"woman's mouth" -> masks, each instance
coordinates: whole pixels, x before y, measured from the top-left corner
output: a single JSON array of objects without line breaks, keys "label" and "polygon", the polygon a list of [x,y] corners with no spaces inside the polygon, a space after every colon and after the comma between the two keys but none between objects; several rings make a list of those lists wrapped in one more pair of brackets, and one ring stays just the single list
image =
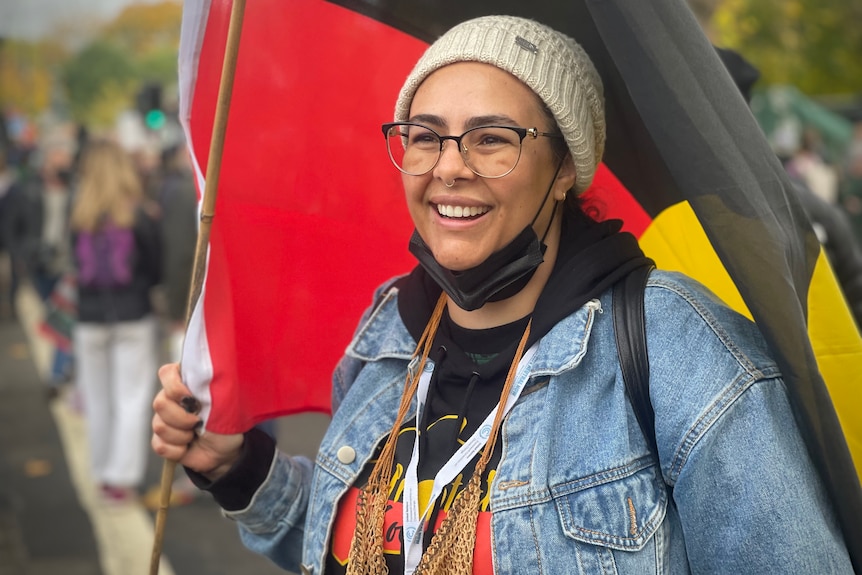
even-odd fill
[{"label": "woman's mouth", "polygon": [[459,206],[436,204],[437,210],[440,216],[447,218],[458,219],[468,219],[478,217],[488,212],[490,208],[483,206],[479,207],[473,206]]}]

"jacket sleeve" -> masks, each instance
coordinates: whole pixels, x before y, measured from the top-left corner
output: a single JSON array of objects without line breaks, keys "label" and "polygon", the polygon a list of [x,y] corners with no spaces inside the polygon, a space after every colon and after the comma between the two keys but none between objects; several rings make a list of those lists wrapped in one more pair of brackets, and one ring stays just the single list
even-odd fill
[{"label": "jacket sleeve", "polygon": [[692,573],[816,573],[853,574],[852,566],[831,506],[794,421],[783,382],[776,378],[756,382],[736,398],[712,425],[690,437],[695,443],[682,466],[675,485],[674,496],[682,520]]},{"label": "jacket sleeve", "polygon": [[187,475],[197,487],[210,493],[221,507],[224,516],[238,522],[241,541],[249,550],[264,555],[281,567],[295,572],[299,571],[313,466],[306,457],[292,457],[276,450],[274,441],[263,431],[253,429],[246,433],[240,458],[226,474],[212,483],[202,475],[185,467]]},{"label": "jacket sleeve", "polygon": [[663,474],[672,491],[681,523],[692,573],[733,573],[737,575],[768,573],[852,573],[848,553],[835,516],[833,505],[815,468],[793,414],[785,384],[756,325],[711,297],[702,297],[692,282],[657,283],[650,279],[651,303],[647,310],[648,345],[650,359],[651,397],[656,415],[656,431]]},{"label": "jacket sleeve", "polygon": [[241,540],[248,549],[265,556],[284,569],[295,572],[300,572],[300,566],[313,467],[312,462],[304,457],[292,456],[276,451],[266,479],[245,509],[223,512],[226,517],[238,521]]}]

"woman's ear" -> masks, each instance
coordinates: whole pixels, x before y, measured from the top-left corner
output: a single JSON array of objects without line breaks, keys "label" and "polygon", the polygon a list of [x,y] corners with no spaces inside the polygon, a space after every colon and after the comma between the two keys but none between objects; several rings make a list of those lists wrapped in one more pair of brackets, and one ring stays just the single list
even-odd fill
[{"label": "woman's ear", "polygon": [[553,192],[555,200],[560,201],[565,200],[567,192],[574,187],[576,179],[576,169],[571,155],[567,154],[560,168],[555,181]]}]

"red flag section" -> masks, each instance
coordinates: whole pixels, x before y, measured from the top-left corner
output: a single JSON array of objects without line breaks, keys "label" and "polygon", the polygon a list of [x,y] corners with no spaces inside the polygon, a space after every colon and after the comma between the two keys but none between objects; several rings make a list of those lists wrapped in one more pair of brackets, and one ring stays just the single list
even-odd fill
[{"label": "red flag section", "polygon": [[[404,204],[399,177],[387,158],[379,124],[390,119],[397,91],[425,44],[367,18],[320,0],[254,0],[246,8],[212,230],[203,312],[212,371],[209,393],[213,402],[206,428],[223,432],[243,430],[266,418],[301,411],[329,411],[330,376],[376,286],[390,276],[408,271],[414,264],[406,248],[412,228]],[[191,140],[201,172],[205,171],[231,6],[226,0],[211,3],[200,52],[190,114]]]}]

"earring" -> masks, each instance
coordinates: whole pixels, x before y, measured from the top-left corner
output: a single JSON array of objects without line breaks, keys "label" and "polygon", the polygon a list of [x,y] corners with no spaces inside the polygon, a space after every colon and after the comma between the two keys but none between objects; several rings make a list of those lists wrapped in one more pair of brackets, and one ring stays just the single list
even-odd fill
[{"label": "earring", "polygon": [[447,188],[451,188],[453,187],[455,183],[455,179],[454,179],[450,182],[444,182],[444,184]]}]

